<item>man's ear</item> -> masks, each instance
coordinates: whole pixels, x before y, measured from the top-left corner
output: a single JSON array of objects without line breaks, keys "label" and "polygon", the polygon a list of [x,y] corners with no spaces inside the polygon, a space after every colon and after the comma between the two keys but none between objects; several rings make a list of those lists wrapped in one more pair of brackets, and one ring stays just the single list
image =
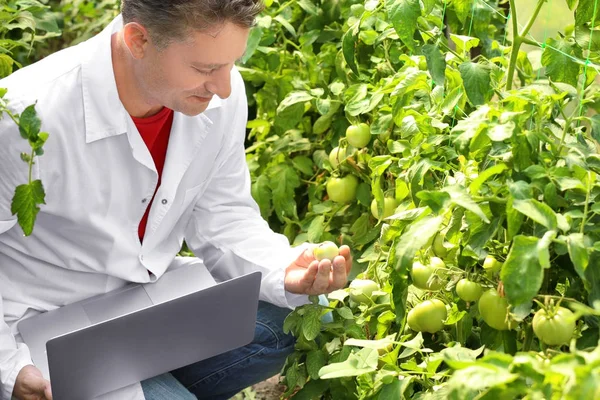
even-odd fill
[{"label": "man's ear", "polygon": [[136,59],[140,59],[144,57],[150,40],[148,32],[146,28],[138,23],[134,22],[130,22],[124,26],[123,31],[123,39],[132,56]]}]

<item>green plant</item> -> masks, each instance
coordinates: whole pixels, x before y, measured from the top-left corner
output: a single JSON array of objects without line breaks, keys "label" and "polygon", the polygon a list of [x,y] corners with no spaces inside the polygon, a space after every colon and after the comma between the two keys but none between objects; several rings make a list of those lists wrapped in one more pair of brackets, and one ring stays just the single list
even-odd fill
[{"label": "green plant", "polygon": [[[587,382],[587,394],[594,393],[600,310],[600,210],[594,205],[600,194],[600,168],[597,70],[600,51],[595,40],[598,10],[592,0],[567,1],[575,16],[575,27],[540,44],[527,33],[546,4],[536,1],[536,11],[523,27],[512,2],[473,0],[357,0],[317,1],[273,1],[252,32],[246,63],[240,68],[247,83],[251,113],[248,160],[253,180],[253,193],[265,219],[294,243],[330,241],[351,246],[357,261],[350,279],[372,280],[379,285],[367,302],[351,301],[350,288],[329,294],[328,307],[312,303],[289,315],[285,328],[297,335],[297,350],[288,360],[284,373],[289,395],[300,399],[477,398],[551,397],[578,398]],[[548,296],[573,310],[578,322],[569,348],[549,349],[532,332],[532,305]],[[407,330],[407,315],[424,301],[436,299],[447,305],[447,318],[436,334]],[[332,149],[347,145],[346,128],[364,123],[370,128],[369,144],[350,153],[338,164],[328,160]],[[338,176],[355,177],[356,193],[336,203],[327,188]],[[485,290],[476,307],[455,294],[462,278],[477,282]],[[570,379],[543,386],[562,356],[570,362],[581,357]],[[370,210],[374,198],[381,216],[388,196],[399,204],[394,215],[381,222]],[[445,265],[438,273],[413,274],[415,262],[427,264],[434,255]],[[542,55],[540,64],[523,51],[523,44],[534,45]],[[320,325],[319,315],[331,311],[334,321]],[[548,361],[543,368],[534,367],[538,356]],[[514,25],[516,34],[511,39],[506,28]],[[394,344],[388,352],[390,335]]]}]

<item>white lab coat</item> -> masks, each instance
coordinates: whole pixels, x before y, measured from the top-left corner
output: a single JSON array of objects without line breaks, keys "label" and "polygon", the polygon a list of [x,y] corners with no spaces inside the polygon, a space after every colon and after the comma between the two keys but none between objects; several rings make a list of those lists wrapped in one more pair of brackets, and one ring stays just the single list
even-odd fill
[{"label": "white lab coat", "polygon": [[[10,400],[16,376],[22,367],[31,363],[29,348],[22,343],[15,326],[19,320],[115,289],[129,282],[147,282],[159,279],[174,261],[183,241],[202,259],[217,280],[224,280],[254,270],[262,271],[261,299],[289,309],[307,302],[307,297],[290,294],[283,289],[284,269],[299,255],[301,248],[291,248],[286,238],[271,231],[250,194],[251,182],[245,159],[244,143],[247,109],[244,85],[240,73],[234,68],[231,73],[232,93],[228,100],[214,99],[203,114],[193,117],[175,113],[161,185],[152,204],[143,244],[138,239],[138,226],[156,188],[158,177],[151,155],[119,99],[111,62],[111,34],[123,27],[120,15],[99,35],[75,47],[63,50],[0,81],[0,87],[8,88],[7,98],[17,113],[33,102],[42,121],[42,130],[50,133],[44,155],[36,159],[33,176],[42,180],[46,191],[46,204],[41,206],[32,236],[25,238],[9,208],[16,185],[27,182],[28,165],[20,159],[20,152],[30,152],[27,142],[21,138],[15,124],[6,115],[0,122],[0,312],[4,317],[0,324],[0,399]],[[141,385],[136,384],[101,398],[120,400],[144,400]]]}]

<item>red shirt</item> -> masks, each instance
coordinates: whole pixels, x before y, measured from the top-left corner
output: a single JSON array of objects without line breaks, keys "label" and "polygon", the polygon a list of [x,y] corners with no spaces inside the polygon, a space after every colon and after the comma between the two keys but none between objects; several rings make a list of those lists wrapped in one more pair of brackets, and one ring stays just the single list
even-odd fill
[{"label": "red shirt", "polygon": [[[140,118],[132,117],[136,126],[151,154],[158,174],[157,190],[160,186],[162,173],[166,156],[169,138],[174,114],[172,110],[165,107],[153,116],[146,118]],[[143,240],[151,204],[154,199],[154,194],[152,200],[148,204],[146,211],[139,225],[138,233],[141,242]]]}]

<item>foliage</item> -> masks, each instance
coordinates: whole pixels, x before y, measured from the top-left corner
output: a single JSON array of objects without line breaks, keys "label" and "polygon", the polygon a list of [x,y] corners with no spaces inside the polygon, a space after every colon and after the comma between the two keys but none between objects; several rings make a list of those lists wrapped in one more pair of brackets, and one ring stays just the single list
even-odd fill
[{"label": "foliage", "polygon": [[[531,332],[532,311],[558,300],[575,310],[578,323],[571,353],[563,360],[591,360],[596,353],[576,352],[598,344],[598,312],[600,308],[600,250],[599,213],[594,201],[600,195],[596,78],[598,51],[589,36],[597,17],[593,2],[568,2],[576,17],[576,27],[539,45],[544,69],[535,69],[521,45],[536,44],[527,32],[545,3],[539,0],[533,17],[519,25],[517,12],[494,1],[388,0],[351,1],[273,0],[251,34],[246,62],[242,69],[253,113],[247,157],[253,178],[253,194],[265,218],[293,242],[330,240],[350,245],[359,262],[352,276],[377,281],[380,287],[366,304],[350,301],[350,288],[329,295],[329,308],[314,304],[299,308],[289,316],[285,327],[298,337],[297,352],[288,359],[284,377],[293,398],[384,398],[507,398],[553,392],[575,399],[577,385],[588,381],[590,393],[596,390],[597,360],[557,384],[548,384],[559,347],[548,350]],[[486,326],[477,308],[455,295],[455,285],[464,277],[498,291],[510,307],[504,332]],[[446,329],[434,334],[413,332],[406,325],[406,316],[413,307],[433,297],[447,303]],[[443,258],[446,267],[437,271],[431,279],[443,280],[445,287],[438,291],[422,291],[410,283],[413,262],[430,263],[433,256]],[[360,181],[354,202],[336,203],[328,199],[326,188],[330,178],[355,175]],[[372,137],[368,147],[356,150],[347,144],[346,127],[363,123],[370,125]],[[394,197],[399,205],[392,216],[380,222],[369,210],[373,198],[382,216],[384,197]],[[346,148],[347,158],[336,167],[329,162],[329,152],[337,147]],[[483,269],[485,257],[494,255],[500,268]],[[318,324],[319,316],[331,311],[333,322]],[[507,36],[506,23],[517,25],[511,42]],[[468,374],[477,384],[461,389]],[[522,367],[529,371],[521,378],[515,373]],[[541,357],[549,361],[537,368]]]}]

